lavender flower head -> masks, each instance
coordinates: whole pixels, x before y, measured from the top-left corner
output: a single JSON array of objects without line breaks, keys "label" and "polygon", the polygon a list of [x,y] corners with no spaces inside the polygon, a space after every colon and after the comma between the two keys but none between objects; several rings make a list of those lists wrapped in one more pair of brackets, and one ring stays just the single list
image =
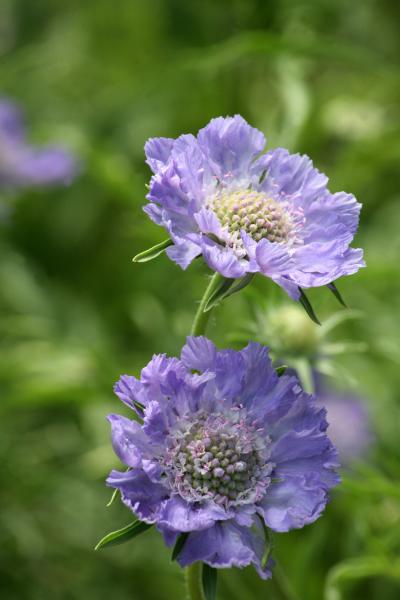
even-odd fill
[{"label": "lavender flower head", "polygon": [[349,466],[356,461],[364,458],[373,443],[373,435],[370,420],[365,402],[359,397],[353,394],[336,392],[326,387],[318,376],[317,383],[317,396],[318,404],[325,407],[327,411],[327,418],[329,425],[329,433],[338,450],[340,462],[342,466]]},{"label": "lavender flower head", "polygon": [[39,149],[31,145],[27,142],[21,114],[14,104],[6,100],[0,100],[0,188],[13,189],[54,184],[58,183],[67,184],[72,181],[77,172],[77,163],[70,153],[56,146],[50,146]]},{"label": "lavender flower head", "polygon": [[299,287],[308,288],[329,284],[341,276],[353,274],[364,265],[362,250],[349,247],[357,228],[361,206],[352,195],[343,192],[332,194],[327,189],[327,177],[316,169],[308,157],[289,153],[286,149],[278,148],[263,154],[266,141],[262,133],[249,125],[241,116],[213,118],[197,135],[183,135],[176,139],[164,138],[152,138],[145,145],[147,161],[153,172],[148,197],[150,203],[143,209],[153,221],[167,229],[174,244],[166,250],[170,258],[184,269],[200,254],[212,269],[229,278],[237,278],[249,273],[262,273],[283,287],[292,298],[299,299]]},{"label": "lavender flower head", "polygon": [[177,559],[182,567],[201,560],[213,567],[244,567],[252,563],[262,578],[271,577],[272,560],[264,555],[266,528],[279,532],[302,527],[316,520],[325,508],[329,489],[338,483],[336,450],[326,435],[325,409],[314,406],[312,397],[302,391],[297,378],[292,376],[278,377],[272,366],[266,347],[252,342],[241,351],[219,350],[205,337],[189,337],[179,359],[158,355],[143,369],[140,381],[131,376],[122,376],[115,387],[116,395],[143,419],[143,424],[118,415],[109,415],[114,450],[123,463],[130,468],[127,472],[113,470],[107,480],[108,485],[120,490],[123,502],[144,522],[157,525],[168,545],[173,545],[182,533],[188,534]]}]

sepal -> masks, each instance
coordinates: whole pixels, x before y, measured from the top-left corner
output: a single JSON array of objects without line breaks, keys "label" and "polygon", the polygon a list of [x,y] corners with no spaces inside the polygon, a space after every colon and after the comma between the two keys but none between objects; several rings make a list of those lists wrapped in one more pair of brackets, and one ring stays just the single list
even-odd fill
[{"label": "sepal", "polygon": [[276,366],[275,370],[278,376],[279,377],[280,377],[285,373],[288,368],[288,365],[282,365],[277,367]]},{"label": "sepal", "polygon": [[121,529],[111,532],[102,538],[95,547],[95,550],[98,550],[107,546],[116,545],[122,544],[139,535],[144,532],[152,526],[152,524],[148,524],[137,520],[132,523]]},{"label": "sepal", "polygon": [[202,575],[202,582],[203,592],[205,600],[215,600],[216,596],[217,582],[217,569],[214,568],[203,562]]},{"label": "sepal", "polygon": [[208,299],[206,303],[204,308],[204,312],[208,312],[227,298],[245,287],[250,283],[254,276],[254,273],[249,273],[238,279],[223,278],[218,286],[212,293]]},{"label": "sepal", "polygon": [[274,544],[274,542],[271,530],[267,527],[262,519],[261,519],[263,531],[264,535],[265,545],[264,551],[261,560],[261,568],[263,571],[266,567],[271,556]]},{"label": "sepal", "polygon": [[342,296],[336,286],[335,283],[332,282],[326,286],[333,294],[338,301],[343,307],[348,308],[348,306],[345,302]]},{"label": "sepal", "polygon": [[174,546],[171,556],[171,561],[172,561],[176,560],[182,550],[185,543],[189,534],[189,532],[184,532],[178,536],[177,540]]},{"label": "sepal", "polygon": [[319,325],[321,325],[321,323],[317,317],[311,304],[309,300],[305,294],[302,288],[299,287],[300,296],[299,301],[313,322]]},{"label": "sepal", "polygon": [[140,253],[133,257],[132,262],[144,263],[152,260],[156,258],[164,252],[169,246],[173,245],[173,241],[169,238]]}]

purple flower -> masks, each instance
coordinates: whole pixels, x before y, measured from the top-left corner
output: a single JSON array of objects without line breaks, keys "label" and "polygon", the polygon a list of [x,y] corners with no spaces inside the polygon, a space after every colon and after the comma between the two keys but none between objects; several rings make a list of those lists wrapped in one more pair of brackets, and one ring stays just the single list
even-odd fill
[{"label": "purple flower", "polygon": [[214,567],[243,567],[252,563],[263,578],[271,577],[271,559],[264,565],[265,527],[281,533],[316,521],[326,506],[329,488],[338,483],[336,450],[326,435],[325,409],[314,406],[312,397],[303,392],[295,376],[278,377],[272,366],[266,347],[252,342],[239,353],[230,349],[219,351],[206,337],[189,337],[179,359],[158,355],[143,369],[140,381],[131,376],[122,376],[115,387],[116,395],[143,419],[143,424],[118,415],[109,415],[114,450],[122,462],[131,469],[126,472],[111,471],[107,484],[120,490],[124,503],[143,521],[156,524],[168,545],[174,544],[181,533],[189,534],[177,559],[183,567],[200,560]]},{"label": "purple flower", "polygon": [[152,138],[145,145],[147,161],[153,172],[148,197],[150,203],[143,209],[154,222],[166,228],[174,243],[167,251],[170,258],[185,269],[195,257],[202,255],[212,269],[229,278],[238,278],[247,273],[261,272],[280,285],[295,299],[299,298],[299,287],[306,288],[329,284],[341,276],[354,273],[364,265],[362,250],[349,247],[357,228],[361,206],[352,195],[343,192],[332,194],[327,190],[327,177],[314,168],[309,157],[290,153],[281,147],[263,154],[266,140],[261,132],[249,126],[240,115],[213,119],[197,136],[183,135],[176,139],[164,138]]},{"label": "purple flower", "polygon": [[325,407],[327,411],[327,420],[329,424],[329,434],[332,440],[335,444],[338,450],[340,461],[343,466],[348,466],[355,461],[364,458],[373,442],[373,436],[369,417],[365,403],[360,397],[350,394],[341,393],[330,390],[326,386],[318,376],[317,394],[318,404]]},{"label": "purple flower", "polygon": [[19,110],[10,102],[6,100],[0,100],[0,188],[7,188],[11,189],[47,185],[59,183],[66,184],[70,183],[76,175],[78,168],[76,161],[70,153],[56,146],[49,146],[39,149],[29,144],[26,139],[22,118]]}]

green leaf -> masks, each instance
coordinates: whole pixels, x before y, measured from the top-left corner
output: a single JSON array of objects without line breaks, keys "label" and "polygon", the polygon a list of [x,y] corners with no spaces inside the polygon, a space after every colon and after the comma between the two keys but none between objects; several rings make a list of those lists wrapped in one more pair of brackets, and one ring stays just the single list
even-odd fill
[{"label": "green leaf", "polygon": [[117,487],[113,492],[111,497],[109,501],[106,505],[106,507],[110,507],[112,505],[116,498],[118,494],[119,490]]},{"label": "green leaf", "polygon": [[180,534],[175,544],[172,552],[171,559],[173,561],[177,558],[182,550],[185,543],[188,537],[189,533],[185,531],[185,533]]},{"label": "green leaf", "polygon": [[335,284],[333,282],[329,284],[328,283],[327,287],[333,294],[339,302],[343,306],[346,308],[348,308],[348,307],[340,293]]},{"label": "green leaf", "polygon": [[[400,559],[395,556],[382,556],[367,555],[348,559],[335,565],[329,572],[326,581],[324,600],[342,600],[349,597],[348,593],[350,585],[355,582],[374,577],[386,577],[396,579],[400,579]],[[343,588],[347,588],[345,593]]]},{"label": "green leaf", "polygon": [[107,546],[121,544],[126,542],[142,533],[153,526],[152,525],[137,520],[122,529],[112,532],[111,532],[101,539],[95,547],[95,550],[98,550]]},{"label": "green leaf", "polygon": [[248,285],[254,277],[254,273],[249,273],[244,276],[238,279],[234,279],[224,278],[216,289],[212,294],[205,305],[204,312],[207,312],[224,300],[235,293],[236,293]]},{"label": "green leaf", "polygon": [[275,369],[278,376],[279,377],[280,377],[284,374],[288,367],[288,365],[283,365],[281,366],[280,366]]},{"label": "green leaf", "polygon": [[173,245],[172,240],[168,238],[162,242],[136,255],[131,261],[140,263],[147,262],[156,258],[164,252],[169,246]]},{"label": "green leaf", "polygon": [[267,528],[263,520],[260,518],[264,534],[265,543],[265,547],[263,555],[261,561],[261,568],[264,569],[267,565],[273,549],[274,543],[271,530]]},{"label": "green leaf", "polygon": [[222,278],[218,285],[207,300],[204,308],[204,312],[207,312],[213,308],[221,302],[230,288],[234,283],[236,279],[226,278]]},{"label": "green leaf", "polygon": [[299,301],[302,305],[313,322],[314,322],[319,325],[321,325],[321,324],[315,313],[313,308],[310,302],[302,289],[302,288],[299,287],[300,295]]},{"label": "green leaf", "polygon": [[209,565],[204,562],[202,572],[202,579],[203,591],[205,600],[215,600],[216,596],[217,582],[217,570],[209,566]]}]

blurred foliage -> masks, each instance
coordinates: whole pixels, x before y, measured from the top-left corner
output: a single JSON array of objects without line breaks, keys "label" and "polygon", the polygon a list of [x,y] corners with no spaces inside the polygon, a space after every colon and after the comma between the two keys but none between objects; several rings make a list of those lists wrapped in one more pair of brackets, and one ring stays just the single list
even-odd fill
[{"label": "blurred foliage", "polygon": [[[212,116],[239,113],[267,134],[270,146],[283,145],[310,155],[318,167],[330,174],[332,190],[353,191],[364,205],[357,245],[365,247],[368,269],[338,284],[349,305],[363,313],[365,318],[343,321],[332,334],[332,341],[350,340],[367,346],[367,352],[339,356],[334,360],[368,401],[378,440],[368,463],[346,475],[324,517],[313,526],[276,537],[277,568],[272,582],[263,583],[251,569],[221,573],[218,598],[286,600],[396,600],[400,591],[400,461],[398,440],[400,423],[400,288],[399,265],[400,239],[400,72],[400,4],[395,0],[346,2],[342,0],[202,0],[58,1],[2,0],[0,7],[0,86],[3,94],[19,102],[26,112],[32,140],[58,142],[76,152],[84,166],[82,176],[70,187],[3,195],[0,204],[0,323],[1,461],[0,572],[2,597],[6,600],[126,600],[158,600],[183,597],[182,575],[154,530],[123,546],[94,552],[93,546],[104,533],[129,523],[132,517],[120,503],[104,508],[110,494],[103,482],[110,467],[117,466],[110,446],[106,413],[123,410],[112,393],[112,384],[121,373],[137,373],[154,352],[177,353],[187,333],[208,272],[199,260],[185,274],[164,256],[148,264],[131,264],[131,257],[166,237],[141,212],[149,171],[143,160],[143,144],[148,137],[198,131]],[[254,284],[216,309],[209,333],[219,344],[227,344],[233,325],[246,327],[254,309],[251,288],[268,300],[283,301],[283,293],[266,280],[255,278]],[[324,288],[308,294],[323,321],[339,309],[334,297]]]}]

